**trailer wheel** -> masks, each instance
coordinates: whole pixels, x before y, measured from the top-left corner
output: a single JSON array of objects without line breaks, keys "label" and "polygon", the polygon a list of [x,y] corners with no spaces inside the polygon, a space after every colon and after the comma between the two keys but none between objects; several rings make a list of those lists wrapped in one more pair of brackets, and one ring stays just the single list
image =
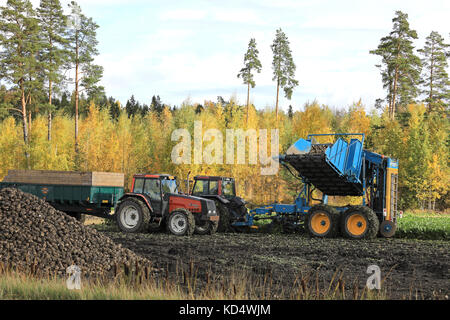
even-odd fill
[{"label": "trailer wheel", "polygon": [[132,233],[145,232],[148,230],[148,226],[150,218],[150,212],[147,206],[143,202],[138,199],[132,198],[128,198],[121,202],[116,213],[116,221],[119,227],[123,232]]},{"label": "trailer wheel", "polygon": [[214,234],[217,230],[218,226],[218,221],[212,221],[206,220],[208,221],[204,221],[195,224],[195,233],[201,235],[210,235]]},{"label": "trailer wheel", "polygon": [[338,232],[338,227],[339,215],[338,211],[334,208],[330,206],[322,204],[319,204],[312,207],[309,211],[306,218],[306,227],[308,232],[311,236],[324,238],[329,238],[337,236]]},{"label": "trailer wheel", "polygon": [[193,214],[189,211],[180,207],[179,209],[176,209],[170,213],[167,219],[167,230],[171,233],[175,235],[181,236],[186,235],[184,236],[189,236],[193,234],[195,229],[195,220]]},{"label": "trailer wheel", "polygon": [[344,237],[351,239],[371,239],[375,238],[378,232],[379,228],[379,221],[377,216],[373,210],[366,206],[356,206],[350,208],[346,211],[342,217],[341,222],[341,230]]}]

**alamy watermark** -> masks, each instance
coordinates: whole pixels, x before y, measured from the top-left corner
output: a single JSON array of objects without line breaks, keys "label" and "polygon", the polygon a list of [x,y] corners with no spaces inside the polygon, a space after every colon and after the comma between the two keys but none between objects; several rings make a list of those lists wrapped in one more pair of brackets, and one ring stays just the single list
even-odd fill
[{"label": "alamy watermark", "polygon": [[376,289],[379,290],[381,289],[381,271],[379,266],[375,265],[368,266],[366,273],[371,274],[368,278],[366,284],[367,288],[370,290]]},{"label": "alamy watermark", "polygon": [[193,164],[224,164],[224,159],[226,164],[232,165],[237,164],[246,164],[246,147],[248,141],[248,164],[255,165],[258,163],[258,155],[261,166],[261,175],[273,175],[277,174],[279,167],[278,157],[279,155],[279,129],[270,129],[270,153],[268,150],[268,129],[249,129],[244,131],[243,129],[226,129],[225,136],[225,140],[222,132],[218,129],[207,129],[203,134],[203,125],[202,121],[194,121],[193,151],[192,148],[192,138],[190,132],[186,129],[177,129],[172,132],[171,140],[179,143],[172,150],[171,157],[173,164],[192,164],[193,157]]},{"label": "alamy watermark", "polygon": [[80,290],[81,288],[81,270],[79,267],[75,265],[70,265],[66,270],[68,277],[66,281],[67,288],[70,290]]},{"label": "alamy watermark", "polygon": [[78,4],[74,3],[73,5],[72,3],[72,12],[69,16],[67,22],[67,26],[75,30],[80,30],[81,28],[81,8]]}]

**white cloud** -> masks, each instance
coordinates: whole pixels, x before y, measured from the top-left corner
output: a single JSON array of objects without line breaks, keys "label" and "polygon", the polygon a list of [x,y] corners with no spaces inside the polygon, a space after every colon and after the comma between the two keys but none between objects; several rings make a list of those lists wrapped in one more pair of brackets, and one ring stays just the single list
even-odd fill
[{"label": "white cloud", "polygon": [[204,19],[207,15],[207,13],[205,10],[189,9],[174,9],[176,10],[171,10],[163,11],[159,16],[159,18],[163,21],[185,21],[200,20]]}]

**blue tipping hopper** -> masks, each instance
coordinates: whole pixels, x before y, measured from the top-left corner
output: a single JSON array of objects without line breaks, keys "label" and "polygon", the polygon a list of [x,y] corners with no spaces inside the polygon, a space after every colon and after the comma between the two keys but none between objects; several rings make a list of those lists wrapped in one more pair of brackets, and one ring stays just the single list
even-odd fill
[{"label": "blue tipping hopper", "polygon": [[300,139],[291,146],[281,158],[282,161],[291,165],[299,174],[304,179],[312,184],[326,195],[337,196],[362,196],[364,192],[363,189],[363,183],[360,176],[362,166],[364,134],[333,134],[337,136],[360,135],[362,139],[353,138],[348,142],[339,137],[333,144],[330,143],[320,144],[315,141],[314,136],[322,136],[320,135],[309,135],[307,139]]}]

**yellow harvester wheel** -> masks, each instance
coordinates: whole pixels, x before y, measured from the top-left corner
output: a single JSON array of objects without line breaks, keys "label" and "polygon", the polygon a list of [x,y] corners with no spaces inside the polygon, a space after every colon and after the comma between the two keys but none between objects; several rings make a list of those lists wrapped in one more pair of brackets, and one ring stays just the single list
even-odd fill
[{"label": "yellow harvester wheel", "polygon": [[376,237],[379,227],[379,222],[378,218],[373,210],[368,207],[364,206],[355,206],[348,209],[343,215],[341,221],[341,231],[344,237],[352,239],[370,239]]},{"label": "yellow harvester wheel", "polygon": [[306,224],[309,234],[316,237],[331,237],[335,236],[338,228],[337,224],[337,220],[338,214],[335,209],[330,206],[319,204],[310,209],[307,218]]},{"label": "yellow harvester wheel", "polygon": [[315,233],[320,234],[326,234],[327,230],[328,232],[330,228],[330,219],[325,213],[319,212],[315,214],[314,214],[311,219],[311,228]]},{"label": "yellow harvester wheel", "polygon": [[358,213],[352,213],[347,219],[346,224],[346,228],[350,234],[354,237],[358,237],[365,233],[367,229],[367,222],[366,218],[362,215]]}]

